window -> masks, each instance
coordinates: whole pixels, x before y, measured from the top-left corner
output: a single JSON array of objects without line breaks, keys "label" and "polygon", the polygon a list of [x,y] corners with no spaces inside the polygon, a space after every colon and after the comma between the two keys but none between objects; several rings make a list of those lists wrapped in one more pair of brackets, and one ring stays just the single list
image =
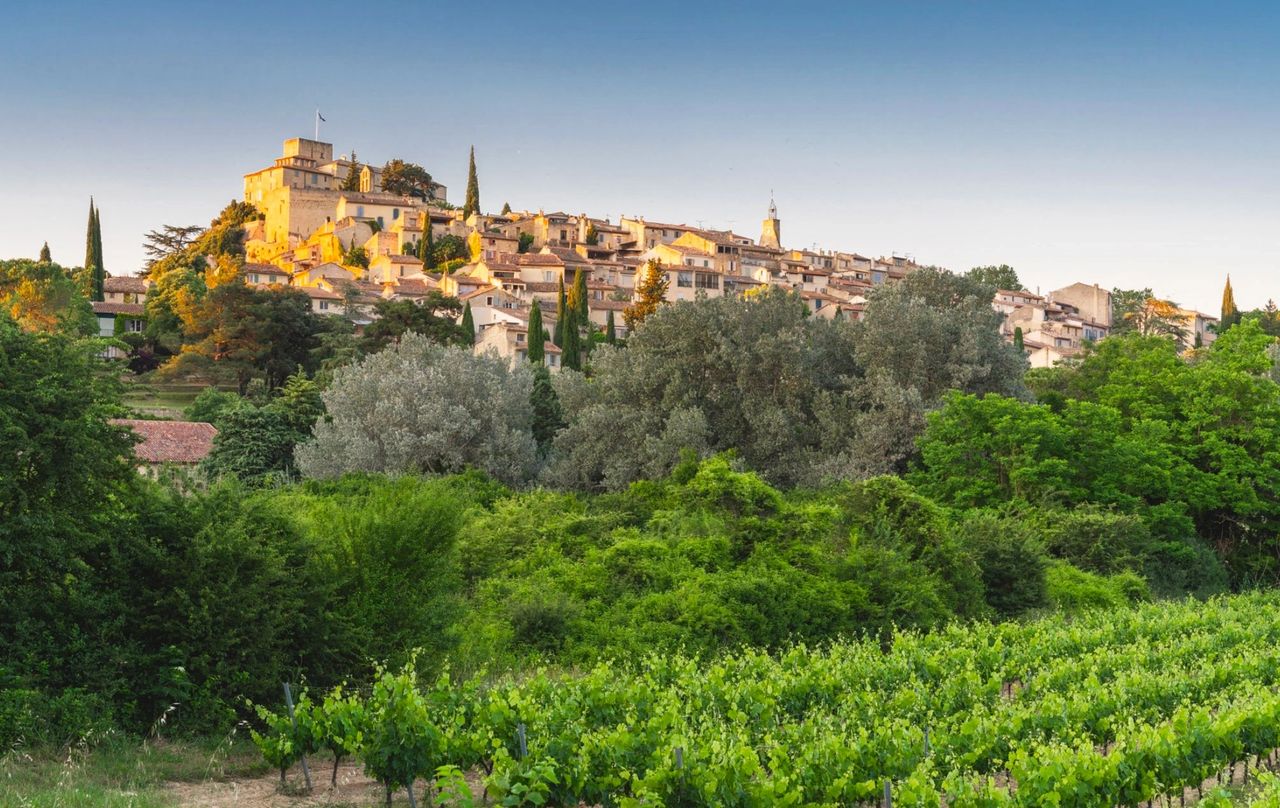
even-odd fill
[{"label": "window", "polygon": [[554,354],[548,354],[545,356],[548,366],[554,367],[558,366],[559,360],[558,355]]},{"label": "window", "polygon": [[260,283],[260,276],[256,274],[250,274],[249,278],[252,283]]},{"label": "window", "polygon": [[329,301],[325,300],[321,300],[319,303],[319,309],[323,311],[329,309]]},{"label": "window", "polygon": [[700,289],[720,289],[719,275],[712,273],[697,273],[695,279],[696,287]]},{"label": "window", "polygon": [[491,306],[493,305],[493,297],[491,296],[487,296],[486,299],[486,305]]},{"label": "window", "polygon": [[677,283],[678,287],[687,288],[691,288],[693,285],[693,273],[689,272],[679,272]]},{"label": "window", "polygon": [[560,232],[560,241],[567,241],[567,230],[563,229]]},{"label": "window", "polygon": [[526,338],[526,334],[522,333],[516,333],[516,343],[524,343]]},{"label": "window", "polygon": [[554,282],[554,272],[549,270],[543,272],[543,281],[547,283]]},{"label": "window", "polygon": [[803,283],[814,283],[814,276],[808,274],[802,275]]},{"label": "window", "polygon": [[377,219],[378,224],[381,229],[384,225],[384,220],[382,216],[378,216]]},{"label": "window", "polygon": [[392,217],[393,221],[398,220],[400,212],[398,208],[393,208]]},{"label": "window", "polygon": [[356,218],[364,218],[364,207],[361,205],[356,207]]},{"label": "window", "polygon": [[144,329],[144,321],[137,319],[131,319],[126,322],[126,330],[131,333],[141,333]]}]

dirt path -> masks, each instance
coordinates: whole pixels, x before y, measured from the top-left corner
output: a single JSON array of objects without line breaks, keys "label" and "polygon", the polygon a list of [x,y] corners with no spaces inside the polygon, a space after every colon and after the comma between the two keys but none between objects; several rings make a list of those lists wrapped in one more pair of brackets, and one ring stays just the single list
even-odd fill
[{"label": "dirt path", "polygon": [[[347,806],[351,808],[383,805],[385,799],[383,787],[366,776],[358,763],[344,763],[339,768],[336,788],[330,788],[331,762],[317,759],[311,773],[315,787],[310,795],[303,793],[303,775],[299,765],[288,771],[286,788],[281,788],[278,772],[255,778],[240,778],[222,782],[170,783],[165,788],[166,794],[183,807],[200,808],[310,808],[314,806]],[[394,804],[407,805],[407,798],[402,790]]]}]

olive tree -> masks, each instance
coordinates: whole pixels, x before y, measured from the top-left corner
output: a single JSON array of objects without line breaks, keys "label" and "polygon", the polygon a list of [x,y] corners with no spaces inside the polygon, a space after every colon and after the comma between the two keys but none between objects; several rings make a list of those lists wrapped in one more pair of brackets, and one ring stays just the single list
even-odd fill
[{"label": "olive tree", "polygon": [[532,372],[524,362],[514,366],[494,355],[475,356],[469,349],[442,346],[414,333],[406,333],[400,343],[336,371],[333,382],[323,396],[328,417],[316,424],[313,440],[297,447],[297,465],[304,477],[331,478],[348,472],[419,473],[445,474],[476,468],[512,485],[527,481],[534,472],[537,454],[532,428]]}]

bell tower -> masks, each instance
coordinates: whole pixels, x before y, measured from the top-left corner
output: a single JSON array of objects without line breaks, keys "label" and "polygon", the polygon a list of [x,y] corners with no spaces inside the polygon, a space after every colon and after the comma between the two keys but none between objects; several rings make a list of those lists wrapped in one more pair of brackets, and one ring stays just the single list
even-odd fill
[{"label": "bell tower", "polygon": [[760,246],[771,247],[777,249],[781,249],[780,238],[780,221],[778,217],[776,205],[771,195],[768,216],[763,222],[761,235],[759,241]]}]

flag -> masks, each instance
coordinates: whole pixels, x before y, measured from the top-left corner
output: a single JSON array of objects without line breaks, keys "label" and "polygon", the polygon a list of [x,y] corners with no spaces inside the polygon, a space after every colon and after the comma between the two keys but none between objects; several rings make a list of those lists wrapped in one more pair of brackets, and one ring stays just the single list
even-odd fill
[{"label": "flag", "polygon": [[327,122],[327,121],[317,110],[317,116],[321,122]]}]

